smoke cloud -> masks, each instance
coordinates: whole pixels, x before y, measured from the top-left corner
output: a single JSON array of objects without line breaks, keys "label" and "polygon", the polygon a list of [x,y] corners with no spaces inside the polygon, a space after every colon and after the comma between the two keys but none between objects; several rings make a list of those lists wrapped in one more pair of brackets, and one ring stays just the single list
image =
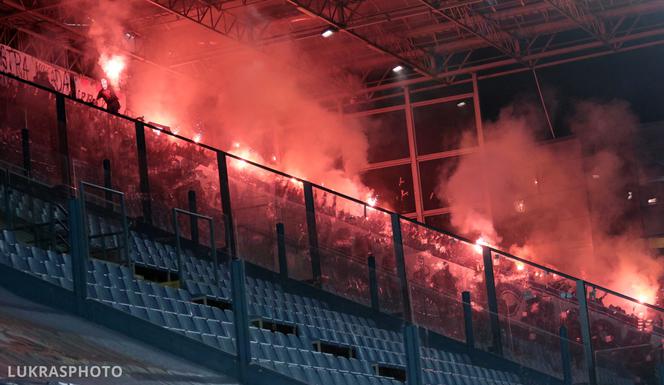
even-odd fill
[{"label": "smoke cloud", "polygon": [[[320,103],[317,96],[355,89],[361,83],[351,77],[330,77],[328,66],[292,44],[281,44],[273,48],[254,48],[234,44],[231,40],[191,22],[179,22],[166,31],[158,26],[142,31],[142,44],[146,56],[164,65],[163,69],[137,61],[130,61],[122,82],[130,114],[167,126],[181,134],[260,163],[274,167],[298,177],[316,182],[364,200],[371,196],[371,191],[360,182],[359,172],[367,163],[367,141],[361,121],[331,110]],[[130,22],[130,6],[120,1],[92,1],[86,11],[92,21],[89,34],[102,60],[119,54],[113,47],[119,47]],[[254,14],[251,19],[258,24],[263,22],[261,14]],[[224,51],[212,57],[208,52],[219,51],[222,46]],[[189,59],[196,64],[183,66]],[[209,58],[198,62],[201,56]]]},{"label": "smoke cloud", "polygon": [[[630,295],[641,300],[654,301],[662,268],[640,238],[640,223],[633,217],[639,206],[633,188],[636,183],[631,148],[638,122],[625,102],[617,101],[606,103],[584,101],[577,104],[569,124],[576,138],[545,144],[538,143],[535,139],[538,109],[533,105],[510,106],[503,109],[496,121],[485,124],[486,144],[484,153],[463,157],[449,178],[441,177],[437,193],[450,201],[452,225],[470,237],[479,237],[491,244],[508,249],[515,254]],[[488,191],[488,196],[484,196],[478,186],[482,182]]]}]

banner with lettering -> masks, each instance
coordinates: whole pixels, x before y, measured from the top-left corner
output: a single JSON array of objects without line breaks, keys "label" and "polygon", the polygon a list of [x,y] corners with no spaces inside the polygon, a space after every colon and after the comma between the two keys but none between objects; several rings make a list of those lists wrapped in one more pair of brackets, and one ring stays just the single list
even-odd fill
[{"label": "banner with lettering", "polygon": [[[55,90],[64,94],[72,96],[80,100],[91,103],[95,103],[98,93],[101,88],[100,81],[65,69],[38,59],[32,56],[4,45],[0,44],[0,71],[11,74],[25,80],[30,81]],[[126,110],[126,98],[119,90],[115,90],[121,104],[121,114]],[[75,95],[71,90],[75,88]],[[103,101],[99,104],[103,106]]]}]

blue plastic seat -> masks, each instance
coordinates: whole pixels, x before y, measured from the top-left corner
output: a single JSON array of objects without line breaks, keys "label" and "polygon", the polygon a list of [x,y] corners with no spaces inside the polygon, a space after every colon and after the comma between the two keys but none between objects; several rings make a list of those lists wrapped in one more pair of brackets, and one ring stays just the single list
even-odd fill
[{"label": "blue plastic seat", "polygon": [[235,354],[236,352],[236,347],[234,342],[231,338],[227,337],[220,336],[216,338],[218,338],[221,349],[228,353]]},{"label": "blue plastic seat", "polygon": [[13,268],[18,269],[24,271],[29,271],[30,269],[25,259],[21,258],[16,254],[11,254],[10,257],[11,263]]},{"label": "blue plastic seat", "polygon": [[3,238],[6,243],[10,245],[14,245],[18,242],[16,242],[16,238],[14,232],[9,230],[3,230],[2,235],[3,233]]},{"label": "blue plastic seat", "polygon": [[227,336],[227,335],[221,325],[221,322],[217,320],[208,319],[207,321],[209,329],[210,329],[211,333],[216,335],[219,336]]},{"label": "blue plastic seat", "polygon": [[303,368],[299,365],[293,364],[288,364],[288,367],[291,374],[295,379],[304,383],[306,383],[307,379],[306,375]]},{"label": "blue plastic seat", "polygon": [[177,317],[180,327],[185,330],[190,331],[196,331],[196,327],[191,316],[183,315],[178,313]]},{"label": "blue plastic seat", "polygon": [[30,257],[27,258],[27,263],[29,267],[29,271],[36,274],[42,275],[46,275],[47,273],[46,269],[42,262],[36,258]]}]

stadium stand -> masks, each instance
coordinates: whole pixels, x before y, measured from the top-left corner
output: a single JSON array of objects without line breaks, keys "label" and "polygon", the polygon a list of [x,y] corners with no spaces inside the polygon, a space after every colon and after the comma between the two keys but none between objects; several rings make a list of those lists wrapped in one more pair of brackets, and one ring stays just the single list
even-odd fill
[{"label": "stadium stand", "polygon": [[[234,357],[241,381],[252,382],[242,370],[258,366],[274,383],[354,385],[441,384],[660,384],[662,311],[598,286],[426,226],[325,189],[145,125],[114,115],[8,77],[9,85],[30,93],[27,102],[3,93],[2,98],[53,112],[53,119],[73,114],[105,131],[137,152],[131,157],[102,148],[97,152],[82,152],[77,148],[100,146],[86,132],[69,133],[70,159],[57,154],[58,130],[68,130],[65,119],[39,125],[36,131],[54,129],[48,135],[54,142],[35,144],[27,154],[9,140],[1,143],[6,152],[0,196],[3,206],[0,264],[52,284],[79,297],[78,307],[93,309],[110,308],[126,318],[117,318],[167,339],[176,334],[188,338],[188,346],[204,346]],[[193,170],[194,179],[181,191],[169,192],[170,172],[185,178],[180,169]],[[101,177],[101,159],[112,159],[113,181]],[[16,128],[8,118],[2,128],[10,139]],[[211,180],[212,188],[203,188],[196,178]],[[517,300],[508,303],[499,293],[512,293]],[[76,307],[80,316],[95,317]],[[132,337],[153,338],[134,331]],[[12,287],[13,279],[1,283]]]}]

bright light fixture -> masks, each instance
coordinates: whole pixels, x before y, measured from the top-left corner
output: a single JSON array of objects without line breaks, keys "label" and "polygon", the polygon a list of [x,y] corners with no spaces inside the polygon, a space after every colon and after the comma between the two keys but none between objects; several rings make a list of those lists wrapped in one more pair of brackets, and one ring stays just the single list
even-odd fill
[{"label": "bright light fixture", "polygon": [[331,28],[326,28],[321,34],[322,37],[327,38],[333,35],[336,32]]},{"label": "bright light fixture", "polygon": [[392,71],[396,73],[398,73],[404,70],[404,67],[401,65],[395,65],[397,66],[393,67]]},{"label": "bright light fixture", "polygon": [[467,105],[468,104],[464,101],[461,101],[456,104],[458,108],[459,107],[463,107]]}]

